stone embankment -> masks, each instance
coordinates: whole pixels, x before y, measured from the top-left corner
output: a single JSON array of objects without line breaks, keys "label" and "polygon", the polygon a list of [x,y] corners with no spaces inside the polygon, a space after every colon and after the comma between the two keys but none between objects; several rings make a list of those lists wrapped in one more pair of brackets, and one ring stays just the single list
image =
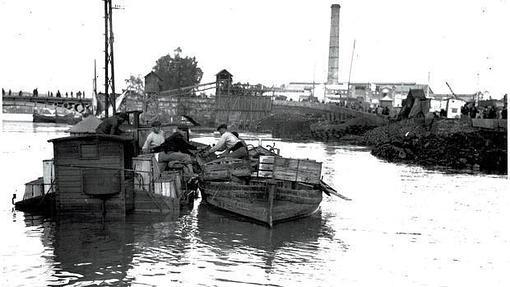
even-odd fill
[{"label": "stone embankment", "polygon": [[387,161],[409,163],[429,167],[449,168],[459,170],[469,170],[500,174],[507,174],[507,132],[473,128],[469,120],[458,120],[438,119],[430,120],[418,119],[392,123],[387,126],[373,129],[364,134],[360,140],[361,144],[373,146],[372,154]]}]

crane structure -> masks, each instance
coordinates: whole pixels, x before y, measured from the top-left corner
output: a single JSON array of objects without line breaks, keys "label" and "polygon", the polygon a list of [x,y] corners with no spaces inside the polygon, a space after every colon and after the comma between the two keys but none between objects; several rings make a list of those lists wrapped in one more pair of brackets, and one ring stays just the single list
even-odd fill
[{"label": "crane structure", "polygon": [[447,81],[446,84],[448,87],[454,98],[457,99],[457,95],[456,95],[451,87]]}]

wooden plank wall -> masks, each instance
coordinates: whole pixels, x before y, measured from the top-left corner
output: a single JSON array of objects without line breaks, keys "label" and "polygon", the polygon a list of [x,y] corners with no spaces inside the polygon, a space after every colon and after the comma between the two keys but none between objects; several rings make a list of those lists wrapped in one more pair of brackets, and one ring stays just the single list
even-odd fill
[{"label": "wooden plank wall", "polygon": [[271,113],[272,105],[271,98],[259,96],[222,96],[216,98],[216,124],[226,123],[231,126],[234,125],[242,129],[248,129],[260,120],[266,117]]},{"label": "wooden plank wall", "polygon": [[[80,159],[80,144],[90,144],[92,141],[75,140],[75,141],[54,142],[55,170],[57,189],[56,205],[58,211],[64,213],[70,212],[75,213],[81,213],[99,215],[102,213],[102,199],[85,194],[82,189],[82,170],[79,168],[66,167],[60,165],[79,165],[123,168],[123,145],[121,142],[101,141],[97,141],[98,147],[98,158],[84,159]],[[125,181],[121,179],[121,191],[106,201],[107,217],[124,217],[126,212],[125,193],[123,189]],[[125,173],[121,171],[121,176]]]}]

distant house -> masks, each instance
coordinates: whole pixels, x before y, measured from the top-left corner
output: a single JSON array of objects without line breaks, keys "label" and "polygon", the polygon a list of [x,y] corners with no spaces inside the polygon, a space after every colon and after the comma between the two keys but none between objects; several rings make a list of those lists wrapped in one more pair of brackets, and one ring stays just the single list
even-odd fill
[{"label": "distant house", "polygon": [[379,100],[379,105],[384,108],[386,107],[391,108],[393,107],[393,99],[388,95],[386,95],[386,96]]},{"label": "distant house", "polygon": [[161,91],[162,87],[162,79],[158,74],[153,71],[149,72],[144,78],[145,82],[145,93],[149,94],[150,93],[158,93]]},{"label": "distant house", "polygon": [[427,99],[423,89],[410,89],[406,98],[402,104],[402,108],[399,117],[404,118],[408,118],[423,117],[429,112],[430,108],[430,99]]},{"label": "distant house", "polygon": [[447,109],[446,107],[447,114],[447,118],[460,118],[461,116],[461,109],[465,104],[467,102],[462,99],[458,99],[450,98],[447,102]]},{"label": "distant house", "polygon": [[226,95],[226,96],[230,95],[232,88],[233,79],[233,75],[228,71],[225,69],[222,70],[216,74],[216,96]]}]

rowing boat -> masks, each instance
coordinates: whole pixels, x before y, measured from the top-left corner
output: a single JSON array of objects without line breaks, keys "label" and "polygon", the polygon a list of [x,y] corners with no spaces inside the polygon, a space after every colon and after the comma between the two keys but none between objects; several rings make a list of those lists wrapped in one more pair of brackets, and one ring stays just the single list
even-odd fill
[{"label": "rowing boat", "polygon": [[281,157],[273,151],[259,146],[249,149],[250,161],[226,158],[221,158],[203,165],[199,184],[199,188],[204,202],[216,208],[242,216],[272,227],[275,223],[292,220],[297,218],[309,216],[318,210],[323,197],[321,193],[339,195],[335,190],[320,179],[321,173],[321,163],[306,159],[291,159]]}]

